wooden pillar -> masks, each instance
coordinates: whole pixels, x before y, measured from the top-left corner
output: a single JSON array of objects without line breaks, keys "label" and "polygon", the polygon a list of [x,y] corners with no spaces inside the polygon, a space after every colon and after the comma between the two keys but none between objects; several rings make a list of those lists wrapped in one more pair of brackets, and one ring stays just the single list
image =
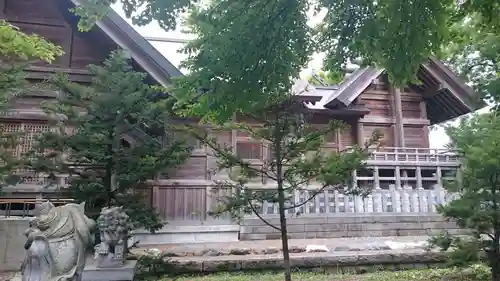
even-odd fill
[{"label": "wooden pillar", "polygon": [[395,122],[392,126],[394,137],[393,135],[394,142],[394,146],[399,147],[404,147],[404,133],[403,120],[402,111],[401,94],[401,90],[391,85],[389,88],[390,95],[392,107],[392,117]]},{"label": "wooden pillar", "polygon": [[443,188],[442,181],[442,172],[441,167],[438,166],[436,170],[436,175],[438,188]]},{"label": "wooden pillar", "polygon": [[455,180],[457,185],[460,191],[463,187],[463,185],[462,172],[460,167],[458,168],[457,168],[455,177],[457,178]]},{"label": "wooden pillar", "polygon": [[[364,146],[365,142],[364,135],[364,127],[363,123],[360,122],[360,118],[359,117],[356,121],[356,143],[361,146]],[[360,102],[360,97],[357,97],[355,101],[356,104]]]},{"label": "wooden pillar", "polygon": [[[159,211],[161,207],[161,202],[162,204],[161,197],[159,184],[156,180],[152,188],[152,195],[151,193],[152,199],[151,197],[150,203],[153,205],[151,206],[155,211]],[[161,214],[164,215],[165,215],[165,213]]]},{"label": "wooden pillar", "polygon": [[395,117],[396,124],[395,124],[397,136],[398,143],[397,144],[398,147],[404,147],[405,145],[404,131],[403,120],[402,110],[401,95],[401,90],[398,88],[393,88],[394,99]]},{"label": "wooden pillar", "polygon": [[[232,128],[230,137],[231,141],[231,149],[234,155],[237,155],[237,139],[238,131],[235,129],[233,129]],[[230,174],[232,168],[230,168],[226,171],[225,172],[229,174]],[[237,121],[236,117],[236,113],[233,117],[233,121],[235,122]]]},{"label": "wooden pillar", "polygon": [[356,140],[358,145],[363,146],[364,146],[364,142],[365,142],[364,138],[363,129],[363,123],[359,122],[359,119],[356,124],[356,136],[357,140]]},{"label": "wooden pillar", "polygon": [[374,166],[373,168],[374,184],[375,189],[380,189],[380,183],[379,174],[379,170],[378,166]]},{"label": "wooden pillar", "polygon": [[357,181],[358,183],[357,176],[357,171],[355,170],[353,170],[352,173],[353,187],[356,188],[358,187]]},{"label": "wooden pillar", "polygon": [[[217,169],[217,158],[215,157],[215,153],[213,149],[206,145],[204,145],[203,148],[204,151],[206,156],[206,174],[205,179],[209,180],[213,178],[211,177],[214,176],[214,171],[218,170]],[[207,128],[208,132],[207,132],[211,138],[215,138],[218,136],[215,136],[213,131],[211,128]]]},{"label": "wooden pillar", "polygon": [[422,173],[421,168],[420,166],[417,166],[416,169],[417,186],[417,189],[423,189],[422,177]]},{"label": "wooden pillar", "polygon": [[[429,128],[428,126],[424,126],[423,129],[423,138],[424,142],[423,147],[429,147]],[[426,103],[425,101],[421,101],[420,104],[420,118],[426,120],[428,120],[426,107]]]},{"label": "wooden pillar", "polygon": [[233,154],[237,155],[237,133],[238,133],[236,129],[232,129],[231,132],[231,147]]},{"label": "wooden pillar", "polygon": [[400,189],[402,187],[401,182],[401,177],[400,168],[401,167],[397,166],[395,168],[395,187],[396,189]]},{"label": "wooden pillar", "polygon": [[420,104],[420,118],[423,119],[427,119],[426,103],[425,101],[421,101]]},{"label": "wooden pillar", "polygon": [[[265,141],[261,141],[262,157],[262,161],[263,165],[262,169],[266,169],[267,170],[269,166],[269,162],[271,158],[271,157],[269,154],[269,147],[267,142]],[[267,184],[265,183],[269,180],[263,174],[261,179],[263,184]]]},{"label": "wooden pillar", "polygon": [[342,149],[343,151],[342,138],[342,130],[340,129],[336,129],[336,137],[337,147],[337,151],[339,151],[339,153]]}]

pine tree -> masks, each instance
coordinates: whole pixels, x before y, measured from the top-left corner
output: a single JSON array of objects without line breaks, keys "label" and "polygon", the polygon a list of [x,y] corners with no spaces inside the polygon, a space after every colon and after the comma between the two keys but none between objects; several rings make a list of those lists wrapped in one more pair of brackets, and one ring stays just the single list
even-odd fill
[{"label": "pine tree", "polygon": [[[461,265],[482,260],[483,258],[491,267],[493,281],[500,281],[500,117],[496,111],[487,114],[477,115],[467,119],[463,119],[457,127],[448,127],[447,132],[451,139],[451,148],[458,150],[462,157],[462,166],[456,180],[445,182],[445,188],[452,192],[458,192],[459,197],[443,206],[439,206],[438,210],[443,216],[456,222],[460,227],[470,230],[472,235],[467,239],[446,235],[433,238],[431,242],[446,250],[450,248],[454,249],[450,260]],[[485,257],[480,253],[486,253]]]},{"label": "pine tree", "polygon": [[157,106],[155,87],[149,85],[144,81],[146,74],[133,70],[124,52],[113,52],[102,66],[89,65],[89,71],[94,77],[90,86],[70,82],[65,75],[57,75],[50,82],[60,93],[55,101],[44,104],[44,109],[52,118],[54,130],[41,135],[33,152],[39,155],[31,164],[36,171],[52,174],[67,174],[69,178],[69,190],[75,199],[88,203],[90,215],[98,215],[101,207],[113,205],[123,206],[136,227],[142,227],[152,230],[159,229],[163,223],[153,209],[145,205],[139,189],[148,187],[148,181],[154,179],[158,174],[183,163],[190,154],[190,148],[179,141],[165,139],[164,122],[168,122],[168,115]]},{"label": "pine tree", "polygon": [[[216,190],[231,188],[232,195],[220,199],[216,208],[210,211],[210,215],[215,216],[230,213],[234,219],[239,220],[246,215],[256,215],[268,226],[279,231],[281,236],[285,270],[285,280],[291,280],[291,273],[287,227],[287,218],[291,216],[300,216],[300,209],[326,189],[334,189],[346,194],[367,195],[370,191],[361,189],[353,184],[353,170],[363,170],[369,154],[368,147],[375,145],[381,136],[377,133],[363,146],[356,146],[344,150],[324,151],[325,137],[334,135],[338,130],[345,129],[346,125],[339,121],[333,121],[324,125],[323,129],[313,128],[310,124],[312,115],[302,102],[295,100],[296,96],[290,95],[285,99],[271,106],[266,106],[256,112],[246,113],[242,115],[257,126],[244,123],[228,122],[213,129],[225,131],[235,129],[247,134],[253,139],[264,142],[270,153],[269,159],[264,159],[262,164],[257,165],[233,153],[233,148],[221,145],[217,140],[189,125],[187,130],[203,143],[213,150],[218,163],[218,170],[229,171],[231,180],[216,181]],[[279,212],[280,224],[275,226],[259,214],[264,202],[277,203]],[[252,180],[265,178],[270,188],[264,190],[253,190],[249,185]],[[309,197],[302,202],[295,202],[295,193],[309,187]]]}]

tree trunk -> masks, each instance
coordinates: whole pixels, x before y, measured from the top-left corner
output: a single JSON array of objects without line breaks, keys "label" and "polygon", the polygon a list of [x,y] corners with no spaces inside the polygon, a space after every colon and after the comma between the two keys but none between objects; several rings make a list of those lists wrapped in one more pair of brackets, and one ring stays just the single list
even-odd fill
[{"label": "tree trunk", "polygon": [[491,268],[492,280],[493,281],[500,281],[500,233],[499,233],[495,230],[494,238],[492,242],[493,243],[491,252],[488,253]]},{"label": "tree trunk", "polygon": [[492,281],[500,281],[500,259],[499,255],[500,253],[497,251],[493,251],[490,253],[490,257],[489,257],[491,269]]},{"label": "tree trunk", "polygon": [[[494,265],[492,264],[491,270],[492,276],[492,281],[500,281],[500,268],[498,262]],[[498,258],[497,259],[498,261]]]},{"label": "tree trunk", "polygon": [[[289,252],[288,241],[285,204],[285,198],[283,165],[282,158],[282,148],[281,146],[282,142],[286,136],[281,133],[285,131],[278,126],[277,130],[274,133],[276,142],[275,143],[275,158],[277,162],[276,165],[276,177],[278,196],[280,222],[281,236],[282,246],[284,265],[284,269],[285,281],[292,281],[291,275],[290,254]],[[279,112],[276,117],[276,121],[279,121]],[[285,127],[287,122],[284,123]]]},{"label": "tree trunk", "polygon": [[291,272],[290,257],[288,243],[287,227],[285,209],[285,196],[282,181],[280,184],[278,181],[278,198],[279,210],[280,222],[281,236],[283,256],[284,263],[285,277],[285,281],[291,281]]}]

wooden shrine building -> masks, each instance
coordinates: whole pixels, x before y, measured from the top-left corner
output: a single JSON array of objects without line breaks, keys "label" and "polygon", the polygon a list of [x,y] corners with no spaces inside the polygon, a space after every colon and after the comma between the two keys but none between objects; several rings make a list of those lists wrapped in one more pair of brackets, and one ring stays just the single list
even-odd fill
[{"label": "wooden shrine building", "polygon": [[[422,83],[404,88],[394,88],[388,82],[383,69],[359,68],[352,73],[339,85],[325,87],[313,86],[299,80],[296,86],[305,89],[303,94],[316,97],[319,101],[307,106],[323,118],[335,118],[345,120],[351,127],[347,130],[338,132],[328,140],[328,148],[337,149],[364,142],[377,129],[383,133],[383,148],[374,153],[369,163],[373,168],[369,174],[353,174],[359,185],[369,185],[378,190],[399,189],[409,187],[414,189],[429,190],[440,184],[441,177],[459,166],[458,156],[444,150],[429,149],[429,126],[472,112],[482,105],[474,102],[473,90],[439,60],[431,58],[418,70],[418,77]],[[90,32],[81,33],[76,29],[77,18],[67,9],[79,4],[80,0],[0,0],[0,16],[27,33],[35,33],[64,48],[65,54],[52,64],[35,62],[28,69],[30,80],[39,81],[56,72],[66,72],[73,81],[87,83],[92,79],[85,67],[89,64],[100,64],[115,48],[122,48],[129,52],[136,69],[147,72],[151,83],[169,84],[171,77],[183,74],[124,20],[113,11]],[[158,179],[149,191],[149,201],[167,221],[186,225],[190,224],[233,225],[229,220],[208,218],[205,212],[214,204],[209,191],[213,183],[208,171],[214,168],[215,162],[207,148],[194,144],[196,146],[192,156],[183,167],[165,179]],[[15,109],[1,116],[1,121],[11,131],[26,131],[28,135],[16,150],[19,155],[29,150],[36,135],[49,129],[46,117],[40,108],[40,102],[55,97],[49,92],[34,92],[17,100]],[[220,142],[232,146],[235,153],[247,159],[264,161],[268,156],[268,149],[262,141],[251,139],[237,131],[216,133]],[[7,190],[7,196],[20,198],[49,196],[50,191],[43,190],[44,178],[28,180]],[[353,210],[375,210],[370,204],[357,207],[356,200],[346,200],[343,205],[336,204],[332,212],[339,211],[342,206],[344,211]],[[306,206],[312,213],[321,211],[329,199],[327,194]],[[268,185],[263,178],[263,182],[254,182],[255,188],[264,188]],[[275,207],[269,206],[262,213],[272,214]],[[388,202],[376,210],[388,211]],[[65,181],[61,176],[60,187],[64,189]]]}]

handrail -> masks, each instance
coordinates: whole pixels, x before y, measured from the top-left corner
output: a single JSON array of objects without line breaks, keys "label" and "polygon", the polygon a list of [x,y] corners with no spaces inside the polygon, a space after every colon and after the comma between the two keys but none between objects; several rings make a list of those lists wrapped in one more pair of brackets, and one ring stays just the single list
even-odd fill
[{"label": "handrail", "polygon": [[373,151],[374,152],[383,152],[404,153],[409,153],[409,151],[415,151],[415,153],[424,154],[435,154],[452,153],[456,153],[459,151],[443,148],[427,148],[405,147],[381,147],[379,148],[370,148],[369,150]]},{"label": "handrail", "polygon": [[60,199],[61,198],[55,199],[35,199],[31,198],[29,199],[9,198],[0,198],[0,204],[22,203],[30,204],[45,203],[43,202],[49,201],[54,204],[75,202],[75,199],[66,198]]},{"label": "handrail", "polygon": [[[61,205],[70,203],[74,203],[76,200],[68,198],[46,199],[36,199],[30,198],[32,199],[12,198],[0,198],[0,214],[7,218],[8,217],[14,216],[29,217],[34,215],[32,211],[35,209],[36,205],[47,201],[48,199],[52,204],[56,205]],[[13,204],[22,204],[22,208],[15,210],[11,209]]]}]

